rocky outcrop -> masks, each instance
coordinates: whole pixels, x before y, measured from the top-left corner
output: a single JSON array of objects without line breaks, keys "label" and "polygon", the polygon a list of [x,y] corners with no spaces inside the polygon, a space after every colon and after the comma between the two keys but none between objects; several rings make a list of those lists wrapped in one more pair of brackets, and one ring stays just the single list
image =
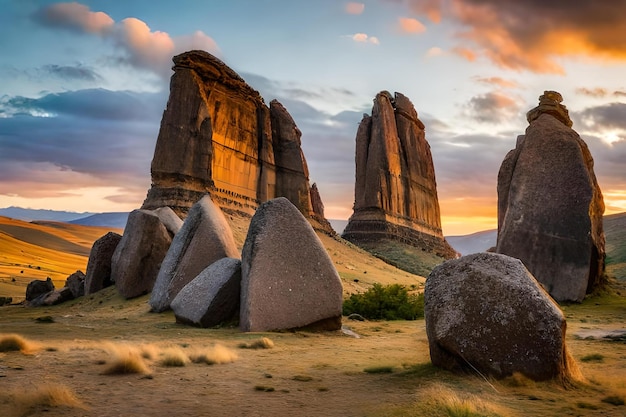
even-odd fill
[{"label": "rocky outcrop", "polygon": [[54,291],[55,288],[51,278],[49,277],[45,280],[34,280],[28,283],[25,295],[25,299],[27,302],[32,301],[39,297],[52,291]]},{"label": "rocky outcrop", "polygon": [[238,314],[240,303],[241,260],[232,258],[222,258],[209,266],[190,282],[181,289],[171,303],[172,309],[178,323],[190,324],[200,327],[211,327],[232,319]]},{"label": "rocky outcrop", "polygon": [[300,145],[300,133],[293,120],[281,104],[274,100],[268,108],[259,93],[250,87],[239,75],[218,59],[203,51],[190,51],[174,57],[174,74],[171,79],[169,100],[163,116],[151,167],[152,186],[142,208],[151,209],[162,206],[169,206],[182,216],[206,193],[223,209],[252,215],[259,204],[278,196],[286,196],[307,218],[313,214],[309,193],[308,169]]},{"label": "rocky outcrop", "polygon": [[81,271],[79,270],[67,277],[65,284],[65,287],[69,288],[71,292],[73,298],[77,298],[83,296],[85,293],[85,281],[86,275]]},{"label": "rocky outcrop", "polygon": [[543,284],[552,297],[558,301],[580,301],[604,280],[605,242],[602,217],[604,210],[603,198],[593,170],[593,159],[586,144],[571,127],[571,121],[558,93],[546,91],[540,99],[540,106],[528,112],[529,125],[525,135],[518,137],[516,147],[506,155],[498,175],[498,237],[496,251],[520,259],[539,282]]},{"label": "rocky outcrop", "polygon": [[383,239],[398,240],[447,258],[455,257],[456,253],[445,241],[442,232],[434,169],[430,148],[425,136],[423,124],[409,99],[398,92],[393,97],[387,92],[381,92],[375,98],[371,116],[364,115],[357,132],[356,141],[356,178],[354,211],[343,233],[344,238],[358,245]]},{"label": "rocky outcrop", "polygon": [[326,250],[311,226],[297,208],[285,198],[281,197],[262,204],[253,216],[242,252],[242,266],[240,328],[244,331],[264,331],[290,329],[308,326],[330,330],[338,330],[341,326],[342,302],[342,287],[340,278]]},{"label": "rocky outcrop", "polygon": [[121,235],[113,232],[110,232],[95,241],[90,252],[89,258],[86,271],[85,284],[85,294],[91,294],[114,284],[111,278],[111,265],[113,254],[122,237]]},{"label": "rocky outcrop", "polygon": [[130,212],[123,236],[114,253],[112,259],[111,277],[120,295],[128,299],[149,293],[152,289],[157,277],[162,262],[172,241],[174,234],[164,223],[171,224],[173,213],[170,209],[160,211],[136,210]]},{"label": "rocky outcrop", "polygon": [[534,380],[560,379],[567,380],[576,376],[577,368],[566,348],[565,342],[566,322],[563,314],[557,305],[541,287],[519,260],[503,255],[484,252],[445,262],[434,269],[427,279],[424,293],[426,329],[432,363],[445,369],[466,371],[501,378],[520,373]]},{"label": "rocky outcrop", "polygon": [[218,260],[226,257],[239,258],[239,253],[230,227],[221,210],[211,200],[210,196],[206,195],[191,208],[180,230],[175,236],[163,261],[153,288],[149,302],[153,312],[161,312],[169,308],[171,302],[181,289],[196,277],[204,269]]}]

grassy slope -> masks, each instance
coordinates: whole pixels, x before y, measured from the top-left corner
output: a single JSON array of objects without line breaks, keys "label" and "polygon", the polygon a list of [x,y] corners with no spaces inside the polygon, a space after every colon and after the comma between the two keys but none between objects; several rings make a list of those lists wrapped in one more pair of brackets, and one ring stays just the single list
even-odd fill
[{"label": "grassy slope", "polygon": [[606,261],[608,274],[622,280],[626,280],[626,213],[620,213],[604,217],[604,228],[606,239],[606,252],[607,256]]},{"label": "grassy slope", "polygon": [[93,242],[107,232],[108,228],[77,226],[65,223],[49,222],[30,223],[0,216],[0,296],[7,296],[12,297],[16,300],[23,299],[26,285],[33,279],[45,279],[49,276],[54,282],[56,288],[62,287],[68,275],[78,270],[85,271],[89,253]]}]

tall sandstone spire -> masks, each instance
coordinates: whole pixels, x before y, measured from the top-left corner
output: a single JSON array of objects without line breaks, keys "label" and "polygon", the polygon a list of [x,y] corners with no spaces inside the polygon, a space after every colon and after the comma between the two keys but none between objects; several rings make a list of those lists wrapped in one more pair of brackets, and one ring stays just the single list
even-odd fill
[{"label": "tall sandstone spire", "polygon": [[354,211],[343,234],[344,238],[358,245],[368,246],[384,239],[396,240],[424,250],[445,258],[454,258],[456,253],[443,238],[434,169],[430,147],[425,137],[424,126],[410,100],[402,94],[396,92],[393,98],[389,92],[383,91],[376,95],[371,116],[364,115],[356,134],[356,178]]},{"label": "tall sandstone spire", "polygon": [[189,209],[206,193],[210,194],[213,201],[223,209],[251,215],[261,203],[280,196],[288,198],[318,228],[331,231],[330,224],[319,214],[314,212],[310,197],[309,173],[300,140],[301,134],[289,113],[278,101],[273,100],[268,108],[258,92],[251,87],[234,71],[221,61],[207,52],[195,50],[175,56],[168,103],[164,112],[151,166],[152,184],[142,208],[147,209],[168,206],[184,217]]}]

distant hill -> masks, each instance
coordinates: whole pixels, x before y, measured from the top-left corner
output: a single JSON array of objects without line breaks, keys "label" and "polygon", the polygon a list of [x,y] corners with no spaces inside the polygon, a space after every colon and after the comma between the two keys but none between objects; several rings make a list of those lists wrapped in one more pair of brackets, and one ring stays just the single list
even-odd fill
[{"label": "distant hill", "polygon": [[608,275],[612,275],[621,280],[626,280],[626,213],[618,213],[620,214],[609,215],[604,217],[604,229],[606,240],[606,262]]},{"label": "distant hill", "polygon": [[38,209],[26,209],[24,208],[11,206],[6,208],[0,208],[0,216],[3,216],[19,220],[27,221],[38,220],[49,220],[66,222],[86,217],[95,214],[88,212],[79,213],[75,212]]},{"label": "distant hill", "polygon": [[496,245],[497,237],[497,229],[482,231],[467,235],[457,236],[447,236],[446,239],[453,248],[462,255],[467,255],[485,251]]},{"label": "distant hill", "polygon": [[107,213],[93,214],[93,215],[75,220],[69,221],[69,223],[73,224],[89,226],[95,226],[110,227],[122,229],[125,227],[129,214],[128,212],[111,212]]}]

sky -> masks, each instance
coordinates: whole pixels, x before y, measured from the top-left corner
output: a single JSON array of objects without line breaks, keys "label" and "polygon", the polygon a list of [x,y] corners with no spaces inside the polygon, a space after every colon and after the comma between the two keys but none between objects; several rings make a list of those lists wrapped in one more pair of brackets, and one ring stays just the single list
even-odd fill
[{"label": "sky", "polygon": [[356,128],[364,113],[370,114],[374,97],[380,91],[400,92],[412,101],[424,125],[433,156],[444,235],[460,235],[497,227],[497,175],[502,160],[528,125],[525,116],[545,90],[560,91],[574,123],[573,127],[587,143],[594,159],[594,169],[605,200],[607,214],[626,211],[626,0],[376,0],[357,2],[334,0],[203,0],[152,1],[144,0],[62,2],[41,0],[0,0],[0,207],[14,206],[81,212],[129,211],[140,207],[150,186],[150,165],[162,114],[168,98],[173,55],[192,49],[204,49],[222,60],[262,94],[266,103],[277,98],[291,114],[302,133],[302,145],[312,181],[318,185],[328,219],[347,219],[353,212],[355,171],[354,162]]}]

